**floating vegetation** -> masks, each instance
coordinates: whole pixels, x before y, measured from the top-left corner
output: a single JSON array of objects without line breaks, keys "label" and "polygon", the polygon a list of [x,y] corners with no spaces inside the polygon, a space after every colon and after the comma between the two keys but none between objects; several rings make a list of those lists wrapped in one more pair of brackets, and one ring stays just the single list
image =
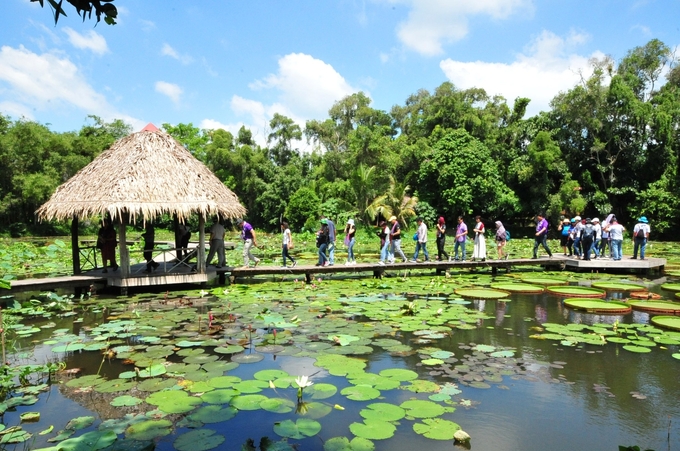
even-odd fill
[{"label": "floating vegetation", "polygon": [[598,300],[594,299],[573,298],[563,299],[565,306],[577,310],[581,310],[594,313],[621,314],[626,314],[630,313],[632,309],[630,305],[623,302]]},{"label": "floating vegetation", "polygon": [[676,316],[656,316],[651,318],[651,322],[657,326],[674,330],[680,331],[680,317]]},{"label": "floating vegetation", "polygon": [[555,295],[569,297],[577,297],[604,298],[606,295],[606,291],[600,289],[578,286],[548,286],[547,289],[548,292]]},{"label": "floating vegetation", "polygon": [[602,289],[609,291],[642,291],[647,290],[645,286],[627,283],[609,282],[593,282],[591,285],[592,287]]},{"label": "floating vegetation", "polygon": [[511,283],[504,282],[502,283],[492,283],[491,288],[495,289],[509,292],[513,293],[534,294],[539,294],[544,292],[545,290],[543,286],[536,285],[528,283],[510,282]]},{"label": "floating vegetation", "polygon": [[676,303],[669,301],[630,301],[629,303],[634,310],[642,311],[651,313],[662,314],[680,314],[680,303]]},{"label": "floating vegetation", "polygon": [[482,299],[498,299],[507,298],[509,295],[509,293],[493,289],[475,288],[462,288],[454,290],[456,294],[465,298]]}]

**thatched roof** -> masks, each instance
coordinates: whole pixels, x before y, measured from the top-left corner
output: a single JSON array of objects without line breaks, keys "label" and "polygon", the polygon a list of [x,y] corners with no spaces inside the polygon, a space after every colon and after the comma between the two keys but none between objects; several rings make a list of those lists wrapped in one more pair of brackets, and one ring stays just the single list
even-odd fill
[{"label": "thatched roof", "polygon": [[147,126],[144,130],[122,138],[58,188],[47,203],[41,206],[36,212],[40,220],[62,220],[74,217],[87,218],[108,213],[114,219],[125,213],[129,214],[132,222],[138,215],[149,221],[164,213],[177,214],[181,222],[194,213],[207,216],[216,215],[227,218],[243,217],[246,212],[235,194],[229,189],[204,165],[170,135],[151,126]]}]

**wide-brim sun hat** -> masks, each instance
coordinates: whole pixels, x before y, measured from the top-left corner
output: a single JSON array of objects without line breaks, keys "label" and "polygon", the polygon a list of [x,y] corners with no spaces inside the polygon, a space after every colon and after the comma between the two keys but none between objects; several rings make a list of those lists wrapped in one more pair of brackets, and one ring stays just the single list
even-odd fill
[{"label": "wide-brim sun hat", "polygon": [[644,223],[648,223],[647,217],[643,216],[639,218],[638,221]]},{"label": "wide-brim sun hat", "polygon": [[599,218],[595,217],[597,218],[593,218],[592,221],[594,223],[598,223],[600,222]]},{"label": "wide-brim sun hat", "polygon": [[392,216],[387,220],[390,222],[395,221],[397,219],[396,216]]},{"label": "wide-brim sun hat", "polygon": [[576,221],[577,221],[577,222],[582,220],[583,219],[579,216],[577,216],[573,219]]},{"label": "wide-brim sun hat", "polygon": [[570,223],[570,219],[568,218],[564,218],[562,222],[565,223]]},{"label": "wide-brim sun hat", "polygon": [[355,224],[354,225],[354,221],[353,219],[349,219],[347,222],[348,225],[350,225],[354,226]]}]

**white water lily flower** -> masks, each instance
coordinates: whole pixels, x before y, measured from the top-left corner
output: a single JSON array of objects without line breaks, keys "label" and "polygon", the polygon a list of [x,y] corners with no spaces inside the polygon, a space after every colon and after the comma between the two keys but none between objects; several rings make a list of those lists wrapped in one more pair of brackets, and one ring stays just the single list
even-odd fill
[{"label": "white water lily flower", "polygon": [[308,376],[298,376],[295,381],[299,388],[304,388],[313,385],[313,381],[309,380]]}]

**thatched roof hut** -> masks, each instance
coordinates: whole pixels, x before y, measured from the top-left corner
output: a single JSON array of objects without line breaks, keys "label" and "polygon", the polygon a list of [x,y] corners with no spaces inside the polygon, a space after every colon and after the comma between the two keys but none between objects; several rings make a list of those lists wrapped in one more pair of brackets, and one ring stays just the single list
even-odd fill
[{"label": "thatched roof hut", "polygon": [[244,217],[246,211],[235,194],[220,181],[209,169],[171,136],[151,125],[141,131],[122,138],[58,188],[49,200],[36,211],[39,220],[64,220],[76,217],[82,219],[109,213],[114,220],[126,213],[133,222],[139,215],[145,220],[152,220],[163,213],[176,214],[181,222],[195,213],[205,217],[215,215],[226,218]]},{"label": "thatched roof hut", "polygon": [[127,245],[125,225],[134,222],[138,218],[152,222],[156,217],[166,213],[175,216],[175,223],[184,222],[193,214],[199,215],[198,273],[205,273],[204,222],[210,216],[231,219],[244,216],[246,212],[235,194],[220,181],[210,170],[170,135],[149,124],[142,130],[119,140],[57,189],[50,199],[36,211],[39,220],[71,220],[74,275],[81,273],[78,234],[78,220],[108,214],[118,225],[118,238],[122,277],[129,277],[129,252]]}]

